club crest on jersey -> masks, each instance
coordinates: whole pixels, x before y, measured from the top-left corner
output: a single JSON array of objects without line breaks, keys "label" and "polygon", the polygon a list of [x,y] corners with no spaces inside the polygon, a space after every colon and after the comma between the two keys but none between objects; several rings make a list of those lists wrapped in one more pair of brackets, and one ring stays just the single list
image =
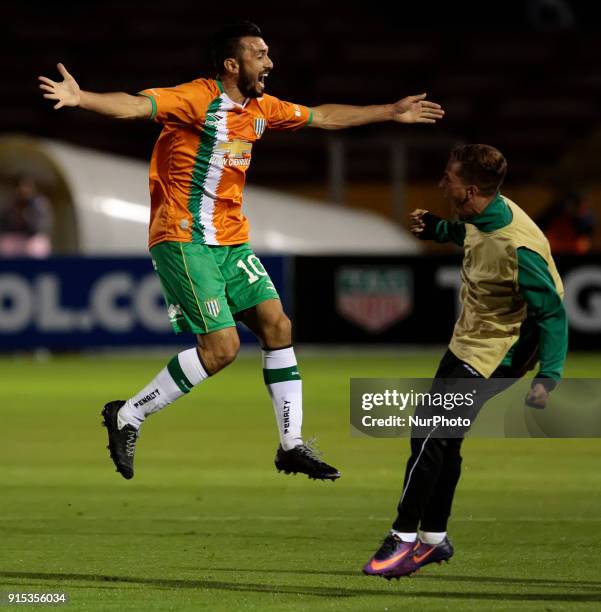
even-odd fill
[{"label": "club crest on jersey", "polygon": [[266,120],[262,118],[255,118],[254,121],[254,128],[257,138],[261,138],[266,128]]},{"label": "club crest on jersey", "polygon": [[207,311],[212,317],[217,317],[220,312],[220,305],[218,299],[208,299],[210,300],[205,300],[204,304]]},{"label": "club crest on jersey", "polygon": [[336,309],[343,318],[373,334],[381,333],[408,316],[413,311],[413,279],[411,270],[405,267],[375,266],[363,266],[359,267],[343,267],[338,270],[336,276]]}]

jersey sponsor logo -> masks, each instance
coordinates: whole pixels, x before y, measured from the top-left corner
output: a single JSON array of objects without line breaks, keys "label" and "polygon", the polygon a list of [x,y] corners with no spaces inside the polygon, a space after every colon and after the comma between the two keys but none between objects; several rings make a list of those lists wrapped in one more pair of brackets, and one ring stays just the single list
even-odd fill
[{"label": "jersey sponsor logo", "polygon": [[218,144],[217,150],[224,153],[226,155],[231,158],[242,158],[250,155],[252,150],[252,143],[240,139],[236,139],[229,142]]},{"label": "jersey sponsor logo", "polygon": [[266,128],[266,120],[263,118],[255,118],[254,121],[254,130],[257,137],[257,138],[261,138]]},{"label": "jersey sponsor logo", "polygon": [[298,104],[294,104],[294,113],[295,117],[301,117],[301,110],[299,105]]},{"label": "jersey sponsor logo", "polygon": [[251,159],[252,143],[238,139],[232,141],[220,143],[216,148],[210,160],[211,165],[234,167],[249,167]]},{"label": "jersey sponsor logo", "polygon": [[413,279],[411,270],[406,267],[373,266],[343,267],[336,272],[336,309],[343,318],[372,334],[379,334],[409,316],[413,309]]},{"label": "jersey sponsor logo", "polygon": [[243,167],[247,168],[250,164],[250,157],[242,158],[230,158],[222,156],[217,155],[213,155],[210,159],[211,165],[225,167]]},{"label": "jersey sponsor logo", "polygon": [[220,312],[220,304],[217,298],[213,299],[205,300],[204,304],[207,311],[212,317],[217,317]]}]

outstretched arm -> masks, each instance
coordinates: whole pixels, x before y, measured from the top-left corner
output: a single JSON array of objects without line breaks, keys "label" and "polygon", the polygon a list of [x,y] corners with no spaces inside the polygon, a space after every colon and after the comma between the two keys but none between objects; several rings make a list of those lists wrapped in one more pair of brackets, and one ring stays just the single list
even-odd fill
[{"label": "outstretched arm", "polygon": [[56,67],[63,78],[63,81],[54,81],[44,76],[38,77],[40,82],[39,87],[45,92],[42,97],[56,101],[53,109],[59,109],[65,106],[72,107],[78,107],[115,118],[124,119],[143,119],[151,117],[152,109],[152,103],[147,97],[132,95],[123,92],[107,93],[100,94],[81,90],[76,80],[60,62]]},{"label": "outstretched arm", "polygon": [[335,104],[326,104],[311,108],[312,118],[311,127],[333,130],[379,122],[392,121],[402,123],[434,123],[444,116],[444,112],[439,104],[431,102],[425,99],[427,94],[409,96],[400,100],[393,104],[365,106],[355,106]]},{"label": "outstretched arm", "polygon": [[410,230],[412,234],[421,240],[433,240],[440,243],[452,242],[459,246],[463,246],[465,238],[466,232],[464,223],[456,221],[447,221],[423,209],[415,209],[410,215]]}]

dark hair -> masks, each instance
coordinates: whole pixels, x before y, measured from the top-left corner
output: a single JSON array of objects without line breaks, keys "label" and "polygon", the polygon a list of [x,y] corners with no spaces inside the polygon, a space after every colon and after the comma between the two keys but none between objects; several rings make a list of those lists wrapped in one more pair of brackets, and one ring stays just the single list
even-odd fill
[{"label": "dark hair", "polygon": [[501,187],[507,171],[507,161],[499,150],[489,145],[483,144],[468,144],[455,147],[451,152],[450,159],[461,163],[461,167],[458,172],[459,176],[466,182],[477,186],[483,195],[487,196],[494,195]]},{"label": "dark hair", "polygon": [[242,21],[230,24],[223,27],[211,37],[210,46],[210,54],[213,67],[218,75],[224,74],[224,61],[229,58],[238,57],[240,38],[248,36],[253,37],[263,37],[262,33],[259,27],[255,24],[249,21]]}]

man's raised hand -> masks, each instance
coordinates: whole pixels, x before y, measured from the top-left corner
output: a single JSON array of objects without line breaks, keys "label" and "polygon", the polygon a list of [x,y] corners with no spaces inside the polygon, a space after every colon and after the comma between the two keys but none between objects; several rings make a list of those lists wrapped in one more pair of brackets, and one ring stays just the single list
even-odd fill
[{"label": "man's raised hand", "polygon": [[427,94],[424,93],[419,95],[409,96],[400,100],[393,105],[393,120],[402,123],[434,123],[438,120],[443,118],[444,112],[439,104],[425,100]]},{"label": "man's raised hand", "polygon": [[81,96],[79,85],[73,77],[66,69],[62,63],[56,64],[59,72],[63,78],[63,81],[59,82],[54,81],[44,76],[38,76],[40,82],[39,86],[44,92],[43,97],[48,99],[57,101],[53,108],[58,110],[64,106],[76,107],[80,104]]},{"label": "man's raised hand", "polygon": [[410,215],[410,229],[411,233],[417,237],[423,232],[425,228],[425,224],[423,220],[423,216],[429,211],[422,209],[415,209]]}]

